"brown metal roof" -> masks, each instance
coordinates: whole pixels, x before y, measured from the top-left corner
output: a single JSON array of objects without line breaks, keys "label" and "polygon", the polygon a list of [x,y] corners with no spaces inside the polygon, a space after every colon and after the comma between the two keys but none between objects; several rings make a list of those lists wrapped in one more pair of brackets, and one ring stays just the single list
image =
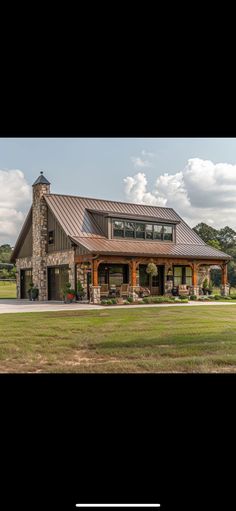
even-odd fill
[{"label": "brown metal roof", "polygon": [[196,245],[198,244],[179,244],[164,242],[145,241],[133,240],[134,241],[126,240],[115,240],[88,238],[73,237],[74,241],[83,245],[87,249],[92,252],[95,252],[101,254],[120,255],[159,256],[184,257],[211,259],[223,259],[221,260],[231,259],[230,256],[205,244]]},{"label": "brown metal roof", "polygon": [[128,214],[130,219],[132,215],[136,216],[151,218],[169,222],[179,222],[176,227],[176,243],[185,244],[206,245],[203,241],[181,218],[172,208],[167,208],[112,201],[88,198],[70,196],[64,195],[49,194],[45,196],[46,202],[58,220],[67,235],[73,237],[83,237],[107,239],[94,221],[92,217],[91,211],[97,212],[97,211],[116,215],[119,214],[123,215]]},{"label": "brown metal roof", "polygon": [[[214,259],[231,259],[230,256],[205,244],[205,243],[181,218],[172,208],[167,208],[129,203],[72,196],[52,194],[47,194],[45,199],[49,207],[56,217],[67,235],[75,242],[80,244],[90,251],[105,254],[139,255],[183,257]],[[136,240],[119,240],[107,239],[93,218],[92,212],[101,214],[104,213],[109,216],[126,215],[130,218],[146,217],[163,221],[176,223],[176,243],[148,241],[148,242]]]}]

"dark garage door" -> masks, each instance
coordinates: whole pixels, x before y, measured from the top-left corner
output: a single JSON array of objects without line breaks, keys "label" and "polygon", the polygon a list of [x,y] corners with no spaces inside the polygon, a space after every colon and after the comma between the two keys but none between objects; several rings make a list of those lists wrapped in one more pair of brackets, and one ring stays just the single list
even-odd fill
[{"label": "dark garage door", "polygon": [[51,300],[59,300],[57,301],[63,300],[63,289],[65,285],[69,280],[69,269],[68,265],[64,266],[61,266],[48,268],[48,299]]},{"label": "dark garage door", "polygon": [[21,299],[25,299],[29,298],[28,292],[30,284],[32,281],[32,270],[30,269],[24,269],[26,270],[21,270],[20,277],[21,275],[21,289],[20,293]]}]

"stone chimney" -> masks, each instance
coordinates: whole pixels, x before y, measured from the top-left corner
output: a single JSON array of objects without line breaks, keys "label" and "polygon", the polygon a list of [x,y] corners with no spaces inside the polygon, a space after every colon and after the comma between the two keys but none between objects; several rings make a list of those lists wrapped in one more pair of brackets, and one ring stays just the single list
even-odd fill
[{"label": "stone chimney", "polygon": [[47,224],[47,206],[43,196],[50,193],[50,182],[43,176],[43,172],[41,171],[39,176],[32,186],[33,190],[32,220],[32,278],[34,286],[39,289],[39,300],[47,300],[47,283],[46,266],[47,244],[48,231]]}]

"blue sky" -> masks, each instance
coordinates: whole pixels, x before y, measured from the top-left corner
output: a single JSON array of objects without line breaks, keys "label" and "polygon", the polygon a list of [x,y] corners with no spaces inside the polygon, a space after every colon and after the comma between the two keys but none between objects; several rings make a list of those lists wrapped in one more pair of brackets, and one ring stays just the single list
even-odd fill
[{"label": "blue sky", "polygon": [[[204,139],[180,138],[94,138],[66,139],[2,138],[0,144],[0,242],[6,239],[14,241],[30,203],[31,185],[38,176],[41,168],[50,182],[52,192],[118,200],[125,200],[157,204],[174,208],[193,226],[196,222],[205,220],[216,227],[230,222],[236,228],[236,212],[233,207],[236,202],[236,139],[208,138]],[[9,218],[4,219],[7,211],[11,210],[11,217],[16,229],[10,227]],[[13,171],[20,170],[22,174],[16,176]]]},{"label": "blue sky", "polygon": [[0,170],[19,169],[23,171],[27,180],[31,184],[39,174],[40,169],[44,169],[46,175],[52,183],[52,190],[56,193],[64,193],[122,200],[124,199],[123,179],[132,172],[131,157],[139,155],[143,149],[156,154],[155,168],[146,169],[146,173],[150,183],[154,183],[157,176],[163,172],[176,172],[183,169],[188,159],[195,157],[218,162],[236,163],[236,139],[189,139],[185,138],[173,139],[128,138],[124,139],[120,138],[68,139],[51,139],[17,138],[15,139],[0,139]]}]

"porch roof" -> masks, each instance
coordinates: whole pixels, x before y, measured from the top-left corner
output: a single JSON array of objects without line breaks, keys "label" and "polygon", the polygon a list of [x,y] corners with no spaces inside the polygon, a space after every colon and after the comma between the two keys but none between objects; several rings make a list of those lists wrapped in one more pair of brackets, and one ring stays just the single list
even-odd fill
[{"label": "porch roof", "polygon": [[230,260],[232,257],[210,246],[203,244],[196,245],[184,244],[177,244],[166,242],[162,242],[148,241],[148,242],[136,240],[131,241],[129,240],[119,240],[95,238],[71,237],[74,242],[80,244],[90,252],[109,255],[143,256],[149,256],[156,257],[160,256],[175,257],[188,257],[196,259],[205,258],[203,259],[222,260]]}]

